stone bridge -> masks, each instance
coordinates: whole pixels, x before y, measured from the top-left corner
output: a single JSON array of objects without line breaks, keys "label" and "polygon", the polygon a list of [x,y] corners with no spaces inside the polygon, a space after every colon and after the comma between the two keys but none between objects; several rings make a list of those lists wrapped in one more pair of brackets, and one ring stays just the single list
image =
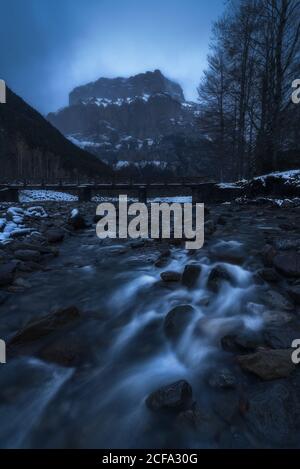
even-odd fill
[{"label": "stone bridge", "polygon": [[114,197],[122,194],[126,194],[133,197],[137,197],[140,202],[146,203],[150,197],[169,197],[192,196],[193,203],[218,203],[233,200],[241,195],[241,190],[233,188],[222,188],[216,183],[179,182],[169,183],[154,183],[144,184],[131,182],[129,183],[89,183],[85,184],[67,183],[48,184],[44,183],[36,184],[23,183],[7,184],[0,184],[0,201],[15,202],[19,202],[19,192],[22,190],[45,190],[70,193],[78,196],[80,202],[86,202],[90,201],[94,195],[106,197]]}]

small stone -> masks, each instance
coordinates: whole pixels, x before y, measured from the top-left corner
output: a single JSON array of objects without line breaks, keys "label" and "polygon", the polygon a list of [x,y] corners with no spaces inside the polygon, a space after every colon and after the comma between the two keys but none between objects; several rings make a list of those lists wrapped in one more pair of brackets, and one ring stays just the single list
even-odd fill
[{"label": "small stone", "polygon": [[71,215],[68,220],[68,224],[75,230],[85,229],[87,226],[86,222],[84,218],[79,212],[77,209],[73,209],[75,210],[72,210]]},{"label": "small stone", "polygon": [[146,400],[146,404],[149,409],[155,412],[161,410],[181,410],[185,408],[191,404],[192,396],[192,388],[187,381],[181,380],[163,387],[162,387],[148,396]]},{"label": "small stone", "polygon": [[165,282],[167,283],[178,282],[181,280],[181,274],[177,272],[169,271],[167,272],[163,272],[161,275],[161,279]]},{"label": "small stone", "polygon": [[209,385],[213,388],[222,389],[232,389],[236,387],[237,383],[236,379],[232,372],[230,370],[226,369],[219,370],[221,371],[216,370],[216,371],[212,373],[208,380]]},{"label": "small stone", "polygon": [[57,229],[51,229],[46,232],[46,237],[47,241],[51,244],[53,243],[53,244],[62,242],[64,239],[65,234],[63,230]]},{"label": "small stone", "polygon": [[23,288],[31,288],[31,286],[30,282],[29,282],[24,279],[20,277],[16,279],[15,278],[14,285],[15,286]]}]

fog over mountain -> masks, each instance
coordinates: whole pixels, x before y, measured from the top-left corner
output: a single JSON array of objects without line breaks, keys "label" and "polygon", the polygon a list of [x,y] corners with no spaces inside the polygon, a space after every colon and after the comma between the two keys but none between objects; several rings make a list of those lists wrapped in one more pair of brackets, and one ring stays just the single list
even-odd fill
[{"label": "fog over mountain", "polygon": [[211,23],[223,9],[224,0],[212,0],[208,2],[196,0],[146,0],[142,2],[135,0],[117,0],[113,2],[108,0],[66,0],[62,2],[58,0],[16,0],[12,1],[1,0],[1,24],[0,35],[1,47],[0,62],[1,78],[5,79],[10,87],[27,102],[44,114],[66,105],[69,91],[77,86],[96,80],[101,76],[112,78],[118,76],[128,77],[144,71],[159,69],[167,76],[176,81],[182,86],[187,99],[196,99],[196,88],[205,65],[211,31]]}]

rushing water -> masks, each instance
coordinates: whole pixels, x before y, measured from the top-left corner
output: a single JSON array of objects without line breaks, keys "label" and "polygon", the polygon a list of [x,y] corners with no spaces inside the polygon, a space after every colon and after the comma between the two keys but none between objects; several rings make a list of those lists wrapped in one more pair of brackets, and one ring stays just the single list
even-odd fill
[{"label": "rushing water", "polygon": [[[79,370],[61,367],[28,357],[14,359],[2,368],[0,377],[1,417],[0,443],[2,447],[157,447],[204,446],[212,447],[228,443],[216,443],[179,430],[174,419],[152,414],[144,405],[147,395],[161,386],[182,379],[189,381],[193,388],[193,398],[205,409],[212,409],[215,397],[208,387],[205,379],[208,371],[227,363],[228,355],[220,349],[220,338],[233,331],[245,328],[255,330],[260,329],[261,321],[254,306],[256,289],[251,273],[243,267],[219,263],[229,271],[234,281],[232,285],[225,281],[217,295],[206,289],[209,274],[216,264],[211,262],[204,250],[198,257],[190,257],[186,251],[174,248],[168,266],[163,269],[153,268],[153,255],[130,249],[122,254],[123,246],[110,243],[98,243],[91,232],[80,239],[72,238],[64,243],[61,256],[51,262],[51,270],[30,276],[31,289],[10,299],[2,309],[1,335],[8,338],[29,320],[60,307],[75,304],[84,312],[91,312],[82,328],[82,339],[87,349],[92,349],[94,360]],[[165,315],[177,305],[192,305],[197,312],[177,343],[171,344],[165,336],[163,327]],[[189,290],[182,286],[162,286],[159,282],[161,272],[165,270],[183,271],[185,264],[194,262],[203,267],[196,289]],[[233,434],[228,439],[238,438],[234,445],[239,446],[239,435]],[[238,250],[239,245],[228,242]]]}]

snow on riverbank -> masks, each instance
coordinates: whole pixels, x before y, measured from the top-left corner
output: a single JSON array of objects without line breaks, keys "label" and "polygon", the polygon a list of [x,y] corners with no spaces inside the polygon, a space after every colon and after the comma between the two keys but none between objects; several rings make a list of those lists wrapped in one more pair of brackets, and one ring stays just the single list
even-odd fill
[{"label": "snow on riverbank", "polygon": [[21,203],[24,203],[36,201],[66,201],[71,202],[78,201],[78,196],[73,195],[68,193],[46,190],[21,190],[19,198]]},{"label": "snow on riverbank", "polygon": [[25,221],[26,217],[31,219],[38,218],[47,218],[48,215],[42,206],[37,206],[35,207],[30,207],[25,210],[19,207],[9,207],[6,213],[2,213],[0,220],[0,244],[5,244],[9,242],[14,238],[20,236],[30,234],[34,229],[26,227]]}]

